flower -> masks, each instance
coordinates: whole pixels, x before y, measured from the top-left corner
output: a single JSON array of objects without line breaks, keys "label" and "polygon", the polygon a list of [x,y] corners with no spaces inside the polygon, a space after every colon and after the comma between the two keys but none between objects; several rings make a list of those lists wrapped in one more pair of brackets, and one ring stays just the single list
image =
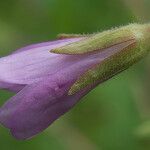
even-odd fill
[{"label": "flower", "polygon": [[149,28],[149,25],[144,25],[132,24],[127,26],[103,32],[97,34],[80,36],[74,35],[68,36],[64,39],[32,45],[22,48],[7,56],[0,58],[0,88],[16,92],[17,94],[8,100],[0,109],[0,123],[11,130],[12,135],[18,139],[28,139],[42,131],[50,125],[54,121],[66,112],[70,110],[79,100],[97,85],[108,79],[114,75],[126,69],[147,54],[149,46],[147,32]]}]

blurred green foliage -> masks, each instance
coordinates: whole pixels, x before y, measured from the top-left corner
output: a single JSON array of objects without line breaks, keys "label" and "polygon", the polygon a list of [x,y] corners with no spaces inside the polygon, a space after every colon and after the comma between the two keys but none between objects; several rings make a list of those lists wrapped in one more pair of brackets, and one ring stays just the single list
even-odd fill
[{"label": "blurred green foliage", "polygon": [[[150,123],[143,123],[150,118],[150,104],[148,100],[150,99],[150,76],[149,78],[150,70],[150,58],[147,58],[133,67],[99,86],[91,92],[72,110],[67,114],[58,120],[45,131],[32,139],[27,141],[17,141],[9,134],[7,129],[0,127],[0,150],[25,150],[29,149],[44,150],[108,150],[150,150]],[[47,0],[1,0],[0,5],[0,55],[3,56],[18,48],[32,43],[36,43],[53,39],[60,33],[91,33],[103,30],[137,21],[138,16],[137,9],[132,8],[132,4],[128,5],[128,0]],[[0,104],[2,104],[14,94],[4,91],[0,91]],[[146,0],[145,7],[150,9],[150,4]],[[141,0],[137,0],[136,2],[141,4]]]}]

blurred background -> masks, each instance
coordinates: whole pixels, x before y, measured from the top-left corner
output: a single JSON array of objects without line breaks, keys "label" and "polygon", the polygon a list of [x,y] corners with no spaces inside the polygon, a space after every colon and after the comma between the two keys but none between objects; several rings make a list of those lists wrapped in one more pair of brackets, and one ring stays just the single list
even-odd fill
[{"label": "blurred background", "polygon": [[[26,141],[17,141],[9,134],[8,130],[0,126],[0,150],[25,150],[29,149],[44,150],[150,150],[150,56],[144,59],[144,60],[110,80],[100,85],[86,96],[68,113],[55,122],[55,123],[42,133],[30,140]],[[10,53],[11,51],[29,44],[52,40],[60,33],[91,33],[134,22],[148,22],[150,19],[150,0],[0,0],[0,57]],[[0,91],[0,106],[14,93],[9,93],[5,91]]]}]

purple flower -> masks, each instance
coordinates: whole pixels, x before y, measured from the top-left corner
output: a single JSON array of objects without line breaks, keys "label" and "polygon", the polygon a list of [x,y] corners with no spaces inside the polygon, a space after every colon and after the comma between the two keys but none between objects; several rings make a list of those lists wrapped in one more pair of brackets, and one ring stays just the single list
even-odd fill
[{"label": "purple flower", "polygon": [[[54,121],[66,112],[70,110],[79,100],[97,85],[107,79],[111,77],[115,74],[125,69],[128,66],[119,65],[123,68],[117,69],[109,67],[113,64],[112,60],[117,61],[119,56],[120,52],[123,52],[122,56],[127,56],[124,54],[124,50],[134,44],[135,47],[135,39],[122,40],[122,42],[116,42],[116,44],[107,45],[106,44],[102,51],[101,48],[96,51],[80,54],[70,54],[65,52],[65,54],[57,54],[53,53],[55,49],[64,48],[71,45],[75,44],[83,43],[91,37],[81,37],[77,38],[70,38],[32,45],[18,50],[8,56],[0,58],[0,89],[6,89],[18,93],[9,100],[0,108],[0,123],[6,127],[9,128],[14,137],[18,139],[26,139],[31,137],[37,134],[42,131],[46,128]],[[83,75],[92,68],[99,66],[100,64],[102,69],[103,67],[102,77],[98,78],[100,74],[95,71],[92,75],[90,79],[92,79],[87,86],[80,87],[76,90],[69,94],[69,91],[74,84]],[[125,58],[124,62],[128,63],[129,58]],[[87,79],[89,78],[89,74],[87,74]],[[97,68],[101,73],[101,69]],[[110,61],[109,65],[106,63]],[[116,66],[118,67],[118,61]],[[107,73],[109,69],[109,74]],[[85,84],[83,82],[81,85]]]}]

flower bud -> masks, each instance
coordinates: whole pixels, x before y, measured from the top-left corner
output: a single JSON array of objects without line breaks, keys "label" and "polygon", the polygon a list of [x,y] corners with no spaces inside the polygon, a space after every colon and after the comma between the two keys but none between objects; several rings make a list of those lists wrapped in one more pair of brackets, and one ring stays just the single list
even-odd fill
[{"label": "flower bud", "polygon": [[[87,54],[91,55],[95,53],[100,53],[107,50],[107,49],[113,47],[115,44],[115,48],[120,50],[116,50],[116,53],[114,53],[110,56],[86,71],[86,72],[82,74],[72,86],[68,94],[71,95],[87,87],[87,86],[91,86],[97,83],[100,83],[110,78],[120,72],[128,68],[135,63],[145,56],[150,49],[150,24],[146,24],[142,25],[138,24],[131,24],[126,26],[102,32],[88,37],[78,42],[73,43],[57,49],[52,50],[51,52],[65,54],[79,55],[80,54]],[[119,46],[122,42],[124,46],[121,47]]]}]

